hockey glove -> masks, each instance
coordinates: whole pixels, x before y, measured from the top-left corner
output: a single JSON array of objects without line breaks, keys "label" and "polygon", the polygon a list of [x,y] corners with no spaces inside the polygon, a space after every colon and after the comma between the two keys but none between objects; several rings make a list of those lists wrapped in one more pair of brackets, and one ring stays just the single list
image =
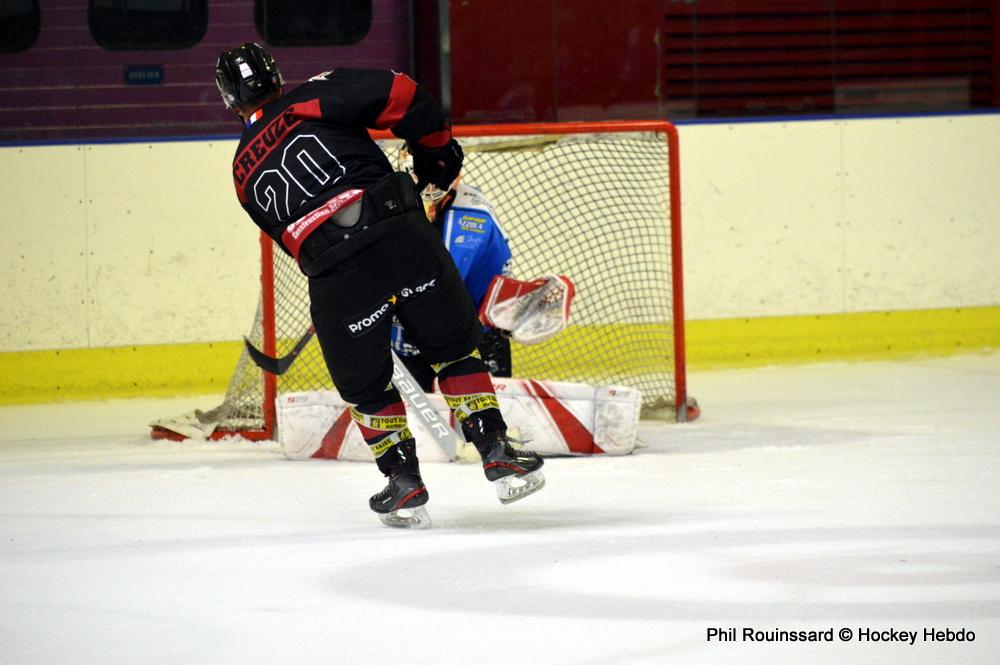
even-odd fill
[{"label": "hockey glove", "polygon": [[514,341],[525,345],[537,344],[550,338],[568,326],[571,304],[575,294],[575,285],[568,277],[550,274],[531,281],[516,280],[502,275],[496,275],[491,282],[480,306],[479,317],[482,322],[494,328],[508,332]]},{"label": "hockey glove", "polygon": [[413,159],[413,168],[417,178],[417,190],[422,191],[429,183],[444,191],[448,191],[455,180],[460,174],[464,156],[462,149],[458,142],[452,138],[444,147],[431,150],[423,148],[416,144],[410,146]]}]

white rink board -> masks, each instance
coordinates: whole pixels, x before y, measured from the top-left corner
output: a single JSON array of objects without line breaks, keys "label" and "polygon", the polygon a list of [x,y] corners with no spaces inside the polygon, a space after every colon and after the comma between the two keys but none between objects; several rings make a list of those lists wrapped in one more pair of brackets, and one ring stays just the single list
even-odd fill
[{"label": "white rink board", "polygon": [[840,225],[841,185],[839,164],[841,128],[834,122],[799,122],[681,126],[680,133],[682,212],[685,259],[685,306],[688,319],[743,317],[844,311],[842,281],[843,254],[836,249],[843,243]]},{"label": "white rink board", "polygon": [[0,319],[0,352],[34,348],[73,348],[85,345],[91,294],[88,285],[88,242],[85,225],[86,197],[85,150],[80,145],[56,148],[0,148],[0,196],[5,203],[2,217],[3,241],[0,245],[0,282],[5,285],[3,315]]},{"label": "white rink board", "polygon": [[[680,134],[687,318],[710,319],[1000,305],[1000,131],[1000,114],[861,120],[682,125]],[[0,247],[0,276],[7,285],[5,309],[16,316],[0,317],[0,351],[236,340],[248,330],[257,297],[258,234],[237,203],[230,176],[230,162],[236,141],[180,142],[0,148],[0,195],[7,206],[4,243]]]},{"label": "white rink board", "polygon": [[[844,242],[845,300],[869,310],[882,310],[1000,305],[1000,135],[991,132],[999,116],[974,116],[966,118],[941,117],[914,124],[895,119],[851,122],[845,130],[843,147],[845,171],[844,210],[845,230]],[[888,166],[884,163],[886,151],[894,157]]]},{"label": "white rink board", "polygon": [[1000,305],[1000,174],[1000,114],[861,120],[690,125],[680,126],[687,319],[711,319]]},{"label": "white rink board", "polygon": [[250,324],[259,293],[259,245],[257,233],[237,203],[230,174],[235,141],[189,142],[173,142],[18,148],[0,148],[0,195],[12,208],[5,215],[5,241],[0,249],[0,276],[8,286],[5,310],[18,315],[0,318],[0,351],[101,347],[240,339]]}]

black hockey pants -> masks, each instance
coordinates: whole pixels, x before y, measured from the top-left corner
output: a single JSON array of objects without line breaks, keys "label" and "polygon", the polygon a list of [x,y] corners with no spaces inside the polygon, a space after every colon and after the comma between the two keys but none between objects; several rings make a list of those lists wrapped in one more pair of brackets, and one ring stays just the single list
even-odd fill
[{"label": "black hockey pants", "polygon": [[[408,341],[418,348],[428,362],[437,363],[459,359],[473,352],[479,344],[482,332],[472,301],[442,240],[427,220],[420,206],[392,218],[381,220],[381,237],[308,280],[312,318],[327,366],[337,389],[346,401],[356,404],[378,399],[390,383],[393,365],[390,348],[391,321],[394,314],[405,327]],[[364,225],[366,212],[358,223]]]}]

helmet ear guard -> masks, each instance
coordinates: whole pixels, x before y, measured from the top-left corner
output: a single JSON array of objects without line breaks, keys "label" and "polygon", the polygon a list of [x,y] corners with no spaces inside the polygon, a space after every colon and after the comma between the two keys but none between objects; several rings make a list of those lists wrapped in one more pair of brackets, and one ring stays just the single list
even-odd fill
[{"label": "helmet ear guard", "polygon": [[220,54],[216,69],[216,84],[227,108],[240,109],[254,105],[273,93],[280,90],[285,83],[273,57],[258,44],[249,42],[238,47]]}]

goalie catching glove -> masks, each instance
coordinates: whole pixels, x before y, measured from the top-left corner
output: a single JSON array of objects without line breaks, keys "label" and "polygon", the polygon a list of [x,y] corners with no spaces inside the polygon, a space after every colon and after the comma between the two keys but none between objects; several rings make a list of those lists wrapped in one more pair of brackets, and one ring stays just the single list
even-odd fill
[{"label": "goalie catching glove", "polygon": [[445,146],[437,149],[427,149],[415,143],[407,147],[412,156],[414,173],[417,179],[417,190],[422,192],[428,184],[432,185],[445,192],[449,190],[452,184],[460,174],[464,158],[464,154],[457,140],[451,139]]},{"label": "goalie catching glove", "polygon": [[568,277],[559,275],[547,275],[531,281],[520,281],[498,274],[492,280],[483,299],[479,314],[480,320],[487,325],[507,332],[513,340],[526,345],[537,344],[550,338],[565,328],[568,323],[571,303],[575,293],[575,285]]}]

